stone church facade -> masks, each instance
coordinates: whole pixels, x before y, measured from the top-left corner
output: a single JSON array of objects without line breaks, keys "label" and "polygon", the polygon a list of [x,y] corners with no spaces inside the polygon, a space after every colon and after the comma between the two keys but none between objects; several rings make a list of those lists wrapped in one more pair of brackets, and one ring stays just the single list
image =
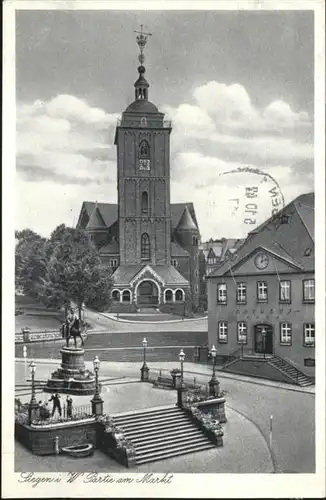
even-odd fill
[{"label": "stone church facade", "polygon": [[193,202],[170,204],[170,144],[171,122],[166,121],[155,105],[148,100],[149,85],[145,78],[145,67],[141,64],[138,69],[139,76],[135,84],[135,99],[122,114],[116,128],[115,143],[117,150],[117,180],[118,204],[84,202],[80,214],[77,227],[85,229],[98,249],[102,260],[107,266],[114,283],[112,291],[112,311],[133,311],[142,307],[157,307],[160,311],[186,313],[198,306],[199,292],[199,281],[198,258],[200,235]]}]

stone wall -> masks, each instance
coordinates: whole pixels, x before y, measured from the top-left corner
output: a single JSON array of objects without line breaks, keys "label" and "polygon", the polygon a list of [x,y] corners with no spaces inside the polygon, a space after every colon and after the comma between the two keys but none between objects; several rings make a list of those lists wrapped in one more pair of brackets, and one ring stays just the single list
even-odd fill
[{"label": "stone wall", "polygon": [[15,438],[23,444],[27,448],[37,455],[50,455],[55,453],[54,448],[54,441],[55,437],[59,437],[59,450],[63,447],[89,443],[96,447],[96,424],[94,418],[90,418],[84,421],[79,421],[60,423],[44,426],[37,426],[33,427],[17,423],[15,425]]}]

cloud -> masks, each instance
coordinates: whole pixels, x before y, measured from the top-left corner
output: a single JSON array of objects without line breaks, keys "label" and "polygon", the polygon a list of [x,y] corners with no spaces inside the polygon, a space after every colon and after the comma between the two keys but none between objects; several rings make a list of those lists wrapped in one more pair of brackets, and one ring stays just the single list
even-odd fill
[{"label": "cloud", "polygon": [[102,181],[107,169],[112,170],[113,166],[110,162],[115,159],[115,155],[112,151],[114,147],[109,143],[110,131],[112,135],[118,114],[109,114],[100,109],[89,106],[85,101],[69,95],[60,95],[47,102],[37,101],[31,104],[21,104],[17,106],[17,169],[18,175],[22,174],[25,180],[29,179],[42,181],[51,178],[53,182],[62,184],[66,182],[79,184],[86,183],[96,183]]},{"label": "cloud", "polygon": [[[312,118],[303,110],[295,110],[287,103],[280,99],[275,99],[260,109],[243,86],[238,83],[227,85],[213,80],[193,89],[192,101],[173,107],[168,103],[161,108],[168,118],[172,118],[171,151],[171,202],[190,201],[194,202],[203,239],[214,237],[244,237],[252,227],[248,227],[238,213],[233,213],[229,200],[238,197],[243,201],[245,186],[258,184],[262,195],[259,202],[259,210],[255,219],[258,224],[271,214],[267,187],[260,184],[262,177],[240,173],[224,174],[248,166],[270,174],[280,186],[286,203],[298,195],[313,190],[313,129]],[[113,142],[114,128],[118,114],[105,111],[71,95],[59,95],[46,102],[39,100],[32,103],[20,103],[17,107],[17,185],[19,204],[17,208],[17,228],[28,227],[47,235],[61,222],[72,223],[74,213],[75,223],[83,200],[116,202],[116,152]],[[40,217],[40,207],[46,216]]]}]

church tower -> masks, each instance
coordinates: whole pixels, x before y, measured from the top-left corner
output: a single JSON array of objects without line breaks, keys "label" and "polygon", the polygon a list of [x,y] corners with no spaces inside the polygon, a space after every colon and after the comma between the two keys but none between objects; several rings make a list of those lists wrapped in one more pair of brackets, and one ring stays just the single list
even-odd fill
[{"label": "church tower", "polygon": [[140,49],[138,72],[139,76],[134,85],[135,89],[135,99],[122,114],[121,120],[117,125],[115,137],[115,144],[117,148],[118,210],[120,262],[120,266],[137,264],[166,265],[171,265],[171,224],[170,201],[170,142],[171,124],[164,121],[164,114],[159,112],[156,106],[149,101],[149,85],[145,77],[144,56],[143,52],[149,35],[141,31],[136,39]]}]

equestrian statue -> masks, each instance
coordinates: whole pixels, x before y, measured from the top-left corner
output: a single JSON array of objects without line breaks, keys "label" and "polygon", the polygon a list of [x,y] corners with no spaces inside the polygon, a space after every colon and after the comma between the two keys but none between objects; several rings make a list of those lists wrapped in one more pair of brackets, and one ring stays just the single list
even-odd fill
[{"label": "equestrian statue", "polygon": [[69,347],[69,341],[72,336],[74,340],[74,345],[77,350],[77,337],[81,339],[81,345],[84,346],[84,341],[81,335],[80,320],[72,309],[61,327],[62,338],[66,339],[66,346]]}]

